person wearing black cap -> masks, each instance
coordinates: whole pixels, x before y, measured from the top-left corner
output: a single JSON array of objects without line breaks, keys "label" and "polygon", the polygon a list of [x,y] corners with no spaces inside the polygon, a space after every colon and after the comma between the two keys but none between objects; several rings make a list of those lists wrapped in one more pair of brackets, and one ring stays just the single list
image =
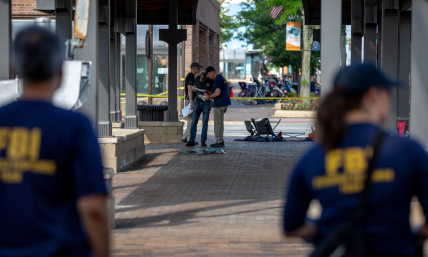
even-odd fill
[{"label": "person wearing black cap", "polygon": [[211,92],[205,90],[205,99],[207,100],[214,99],[214,131],[216,143],[209,145],[212,147],[225,147],[223,136],[224,132],[224,115],[226,112],[228,107],[231,103],[228,84],[222,75],[217,73],[215,69],[211,66],[208,66],[205,71],[208,78],[214,80],[214,85]]},{"label": "person wearing black cap", "polygon": [[[314,242],[318,247],[327,245],[325,239],[336,232],[335,228],[347,222],[356,221],[350,217],[363,217],[364,222],[360,223],[363,247],[358,249],[365,249],[362,256],[415,256],[415,249],[412,241],[413,237],[409,223],[409,208],[413,195],[416,195],[422,206],[426,218],[428,214],[428,154],[418,143],[410,139],[396,136],[387,136],[379,127],[388,118],[391,99],[391,89],[398,87],[398,83],[390,80],[371,64],[358,64],[343,68],[335,79],[333,91],[324,97],[318,110],[317,125],[317,143],[299,161],[292,172],[284,210],[283,223],[284,235],[289,236],[300,237]],[[365,187],[365,179],[368,163],[372,156],[378,156],[374,161],[374,168],[368,185],[370,189],[366,204],[360,205],[360,194]],[[306,218],[306,212],[311,199],[318,199],[322,207],[322,214],[318,220],[309,222]],[[426,223],[417,230],[422,236],[428,236],[428,227]],[[354,209],[365,210],[365,215],[355,213]]]},{"label": "person wearing black cap", "polygon": [[[204,67],[197,62],[193,62],[190,66],[191,70],[187,75],[185,79],[185,89],[184,89],[186,97],[185,98],[185,106],[191,105],[190,109],[193,109],[195,97],[194,98],[192,87],[195,86],[195,76],[200,72],[200,68]],[[187,121],[187,126],[185,131],[183,134],[182,141],[183,143],[187,143],[190,139],[190,132],[192,120],[192,113],[185,117]]]}]

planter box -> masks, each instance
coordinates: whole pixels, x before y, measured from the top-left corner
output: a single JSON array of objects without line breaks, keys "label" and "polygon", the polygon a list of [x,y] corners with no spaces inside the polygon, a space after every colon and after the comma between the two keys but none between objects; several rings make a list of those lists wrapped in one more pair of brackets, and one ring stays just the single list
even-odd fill
[{"label": "planter box", "polygon": [[283,110],[276,110],[274,115],[275,117],[286,118],[316,118],[317,112],[315,111],[301,111]]}]

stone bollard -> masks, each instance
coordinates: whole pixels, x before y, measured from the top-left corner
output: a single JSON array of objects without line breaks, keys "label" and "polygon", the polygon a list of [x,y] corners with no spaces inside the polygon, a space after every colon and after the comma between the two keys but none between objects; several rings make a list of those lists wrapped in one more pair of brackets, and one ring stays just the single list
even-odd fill
[{"label": "stone bollard", "polygon": [[114,170],[111,168],[104,168],[104,178],[105,180],[108,193],[107,205],[108,211],[108,225],[111,230],[115,227],[115,199],[112,194],[113,187],[112,182],[112,181],[114,174]]}]

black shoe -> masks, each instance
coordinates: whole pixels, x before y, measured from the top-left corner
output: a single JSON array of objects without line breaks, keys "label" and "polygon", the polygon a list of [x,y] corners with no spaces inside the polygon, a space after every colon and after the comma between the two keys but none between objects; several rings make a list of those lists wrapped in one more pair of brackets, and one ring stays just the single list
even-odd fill
[{"label": "black shoe", "polygon": [[188,143],[184,146],[188,147],[195,146],[196,145],[194,141],[191,141],[187,142]]},{"label": "black shoe", "polygon": [[180,140],[184,143],[187,143],[187,138]]},{"label": "black shoe", "polygon": [[206,145],[205,141],[202,141],[201,143],[201,147],[207,147],[207,143]]},{"label": "black shoe", "polygon": [[212,147],[218,148],[225,147],[224,140],[222,143],[217,143],[209,145]]}]

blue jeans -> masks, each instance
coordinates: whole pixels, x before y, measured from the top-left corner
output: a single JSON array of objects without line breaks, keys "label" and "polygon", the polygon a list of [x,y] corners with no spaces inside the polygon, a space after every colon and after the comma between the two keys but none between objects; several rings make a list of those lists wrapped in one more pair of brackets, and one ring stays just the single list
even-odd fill
[{"label": "blue jeans", "polygon": [[203,111],[203,125],[202,132],[201,141],[204,142],[207,140],[207,133],[208,127],[209,115],[211,108],[211,100],[210,100],[203,102],[199,101],[195,101],[194,104],[192,116],[192,122],[190,134],[190,140],[188,141],[195,141],[196,138],[197,126],[200,115]]}]

